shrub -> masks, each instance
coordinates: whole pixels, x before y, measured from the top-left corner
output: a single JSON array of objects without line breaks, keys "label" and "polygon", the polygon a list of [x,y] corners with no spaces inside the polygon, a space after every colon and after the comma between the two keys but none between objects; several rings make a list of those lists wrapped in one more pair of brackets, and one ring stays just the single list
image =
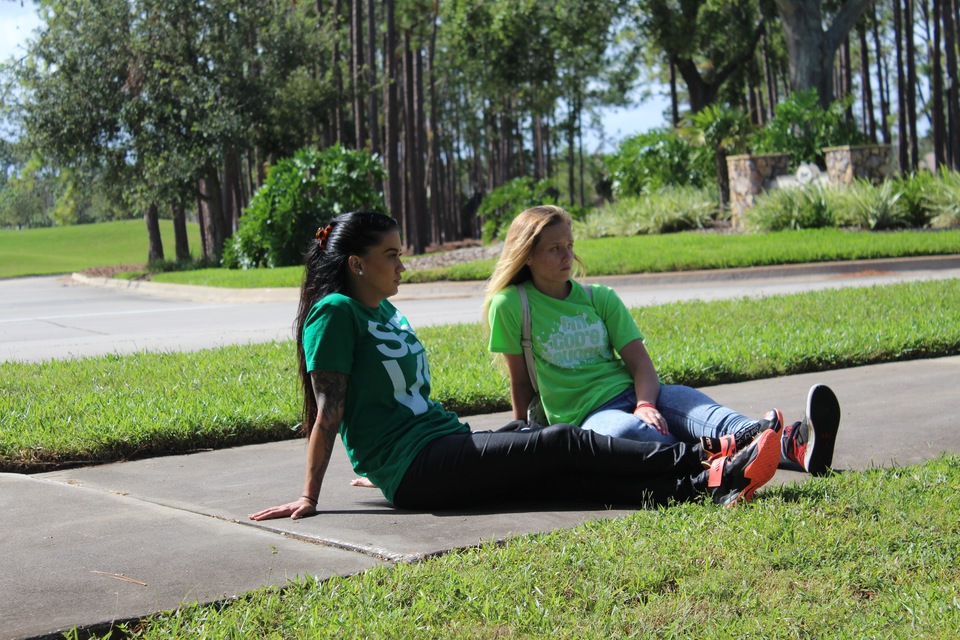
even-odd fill
[{"label": "shrub", "polygon": [[762,231],[777,231],[789,229],[805,229],[835,226],[841,196],[835,191],[818,183],[813,183],[799,187],[791,187],[774,190],[763,194],[758,197],[754,206],[744,214],[745,223],[748,227]]},{"label": "shrub", "polygon": [[845,218],[842,223],[870,230],[880,230],[902,228],[909,226],[906,207],[902,201],[902,193],[893,181],[885,181],[881,186],[874,186],[870,181],[858,180],[844,189],[842,195],[845,206]]},{"label": "shrub", "polygon": [[557,193],[548,180],[535,181],[528,177],[518,177],[499,187],[486,196],[478,209],[477,213],[484,221],[482,235],[482,240],[488,244],[501,237],[515,217],[523,210],[533,206],[557,203]]},{"label": "shrub", "polygon": [[626,198],[592,211],[581,221],[575,221],[575,236],[582,238],[667,233],[705,227],[710,220],[715,218],[719,208],[711,188],[666,187],[644,196]]},{"label": "shrub", "polygon": [[383,169],[378,159],[365,152],[348,150],[336,145],[323,150],[312,148],[300,149],[293,157],[281,160],[270,170],[267,180],[256,193],[241,219],[239,228],[225,248],[223,265],[232,268],[244,268],[290,266],[302,263],[304,250],[318,228],[340,213],[361,209],[386,210],[378,186],[383,178]]},{"label": "shrub", "polygon": [[940,228],[960,225],[960,173],[953,171],[943,170],[938,176],[934,187],[926,199],[929,209],[934,215],[932,226]]},{"label": "shrub", "polygon": [[905,221],[908,226],[918,228],[927,227],[936,214],[930,207],[930,198],[938,186],[938,178],[928,171],[921,171],[907,176],[892,179],[896,190],[901,193],[901,204],[905,211]]},{"label": "shrub", "polygon": [[644,233],[644,227],[639,214],[643,208],[646,198],[642,196],[630,196],[591,210],[583,219],[574,222],[574,234],[576,238],[624,237]]},{"label": "shrub", "polygon": [[666,186],[687,186],[700,187],[713,184],[715,175],[713,151],[676,132],[665,130],[655,130],[625,139],[618,147],[616,152],[606,157],[607,169],[612,182],[612,192],[617,198],[643,195]]},{"label": "shrub", "polygon": [[790,170],[795,170],[802,162],[814,163],[821,167],[826,167],[822,148],[843,145],[865,144],[866,138],[846,116],[847,102],[838,100],[825,109],[820,106],[816,90],[792,93],[787,99],[776,106],[774,118],[752,136],[751,147],[754,153],[790,153]]}]

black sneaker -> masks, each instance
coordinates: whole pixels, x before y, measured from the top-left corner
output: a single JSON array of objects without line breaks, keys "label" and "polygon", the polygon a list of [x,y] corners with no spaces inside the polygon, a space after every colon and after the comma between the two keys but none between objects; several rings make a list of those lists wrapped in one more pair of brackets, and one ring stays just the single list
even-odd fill
[{"label": "black sneaker", "polygon": [[834,393],[828,386],[819,384],[812,386],[808,393],[806,414],[802,420],[785,428],[781,442],[781,452],[780,469],[807,472],[816,475],[823,475],[827,473],[832,464],[835,441],[839,426],[841,413],[839,403]]},{"label": "black sneaker", "polygon": [[772,409],[766,413],[762,419],[738,433],[734,435],[725,435],[718,437],[702,436],[700,442],[709,462],[717,458],[731,455],[745,448],[759,435],[767,430],[773,430],[779,433],[783,427],[784,423],[782,413],[777,409]]},{"label": "black sneaker", "polygon": [[709,472],[707,485],[715,503],[725,507],[732,507],[741,497],[747,501],[752,500],[755,491],[770,480],[775,474],[780,455],[780,435],[776,430],[769,429],[764,431],[745,448],[734,455],[718,458],[711,463]]}]

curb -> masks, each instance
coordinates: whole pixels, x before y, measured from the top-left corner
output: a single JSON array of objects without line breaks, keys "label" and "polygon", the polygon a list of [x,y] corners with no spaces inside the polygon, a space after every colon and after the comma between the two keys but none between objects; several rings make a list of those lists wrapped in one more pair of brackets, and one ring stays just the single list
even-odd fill
[{"label": "curb", "polygon": [[[832,275],[840,278],[893,272],[960,269],[960,255],[947,255],[826,262],[738,268],[583,277],[584,282],[601,283],[614,287],[628,281],[633,285],[723,281],[808,275]],[[184,285],[86,276],[80,273],[74,273],[67,277],[79,285],[111,288],[171,299],[212,303],[258,303],[299,302],[299,288],[259,288],[235,289],[195,285]],[[392,300],[435,299],[483,296],[486,281],[451,282],[442,281],[431,283],[406,283]]]}]

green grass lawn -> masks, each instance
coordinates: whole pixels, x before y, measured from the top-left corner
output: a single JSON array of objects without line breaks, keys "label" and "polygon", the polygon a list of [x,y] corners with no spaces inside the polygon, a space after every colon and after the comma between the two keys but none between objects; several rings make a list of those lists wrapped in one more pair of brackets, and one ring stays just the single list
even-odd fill
[{"label": "green grass lawn", "polygon": [[753,503],[728,511],[696,503],[636,512],[617,519],[586,522],[576,527],[458,550],[418,563],[375,568],[358,575],[320,581],[307,577],[284,589],[261,589],[230,602],[207,606],[187,606],[142,622],[132,636],[139,638],[548,638],[552,639],[665,638],[757,639],[778,638],[956,638],[960,622],[960,456],[946,456],[919,466],[837,474],[797,484],[764,489]]},{"label": "green grass lawn", "polygon": [[[0,278],[50,274],[69,273],[93,267],[110,265],[146,263],[148,248],[147,231],[143,220],[128,220],[93,224],[21,230],[0,230]],[[160,220],[162,242],[168,259],[173,259],[175,246],[172,220]],[[200,254],[200,238],[198,224],[187,224],[191,252],[195,257]]]},{"label": "green grass lawn", "polygon": [[[762,234],[713,234],[689,233],[580,240],[576,244],[576,251],[586,263],[588,274],[594,276],[654,272],[742,267],[930,255],[960,254],[960,230],[933,231],[906,231],[881,233],[857,232],[835,229],[813,229]],[[271,269],[239,270],[211,269],[156,274],[153,279],[159,282],[227,287],[300,287],[303,272],[301,266]],[[405,282],[424,282],[440,280],[483,280],[489,278],[496,260],[485,260],[436,269],[405,272]]]},{"label": "green grass lawn", "polygon": [[[960,254],[960,229],[940,231],[857,232],[830,228],[758,234],[719,234],[687,233],[580,240],[576,250],[586,263],[589,275],[602,275],[758,266],[780,264],[914,256]],[[147,250],[146,230],[141,219],[124,221],[42,229],[0,231],[0,278],[70,272],[98,266],[145,262]],[[152,279],[159,282],[240,288],[300,287],[303,267],[295,266],[274,269],[232,270],[215,268],[153,274]],[[405,282],[419,282],[442,280],[482,280],[489,277],[496,261],[485,260],[438,269],[406,272]],[[166,252],[171,254],[174,244],[171,220],[161,220],[161,231]],[[188,229],[192,254],[199,255],[199,226],[190,223]]]},{"label": "green grass lawn", "polygon": [[[0,471],[38,471],[71,464],[99,462],[294,437],[299,407],[294,345],[288,342],[225,347],[192,353],[147,353],[31,363],[0,363]],[[760,314],[755,300],[691,301],[632,310],[664,382],[700,386],[898,360],[960,353],[960,323],[956,322],[956,309],[960,308],[960,281],[948,280],[806,293],[766,298]],[[423,328],[417,332],[429,352],[434,399],[463,415],[509,409],[507,373],[486,350],[486,332],[476,323]]]}]

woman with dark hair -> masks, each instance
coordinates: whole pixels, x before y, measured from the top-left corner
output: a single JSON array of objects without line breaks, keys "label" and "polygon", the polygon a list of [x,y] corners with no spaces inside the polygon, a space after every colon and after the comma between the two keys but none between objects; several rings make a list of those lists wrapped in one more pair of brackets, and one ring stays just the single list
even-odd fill
[{"label": "woman with dark hair", "polygon": [[455,415],[430,399],[430,378],[425,351],[404,316],[386,299],[396,294],[404,268],[399,227],[394,219],[375,212],[355,212],[339,216],[317,234],[308,251],[296,327],[301,378],[304,392],[303,429],[308,442],[306,472],[300,498],[250,515],[254,521],[288,516],[295,519],[315,513],[324,476],[338,432],[356,473],[375,484],[391,504],[404,509],[437,510],[505,502],[518,497],[517,486],[523,486],[522,498],[546,501],[579,500],[638,505],[659,504],[708,497],[725,506],[747,499],[774,475],[779,457],[779,434],[771,428],[735,455],[717,458],[708,463],[700,445],[644,443],[598,435],[564,423],[533,431],[509,430],[474,432]]}]

